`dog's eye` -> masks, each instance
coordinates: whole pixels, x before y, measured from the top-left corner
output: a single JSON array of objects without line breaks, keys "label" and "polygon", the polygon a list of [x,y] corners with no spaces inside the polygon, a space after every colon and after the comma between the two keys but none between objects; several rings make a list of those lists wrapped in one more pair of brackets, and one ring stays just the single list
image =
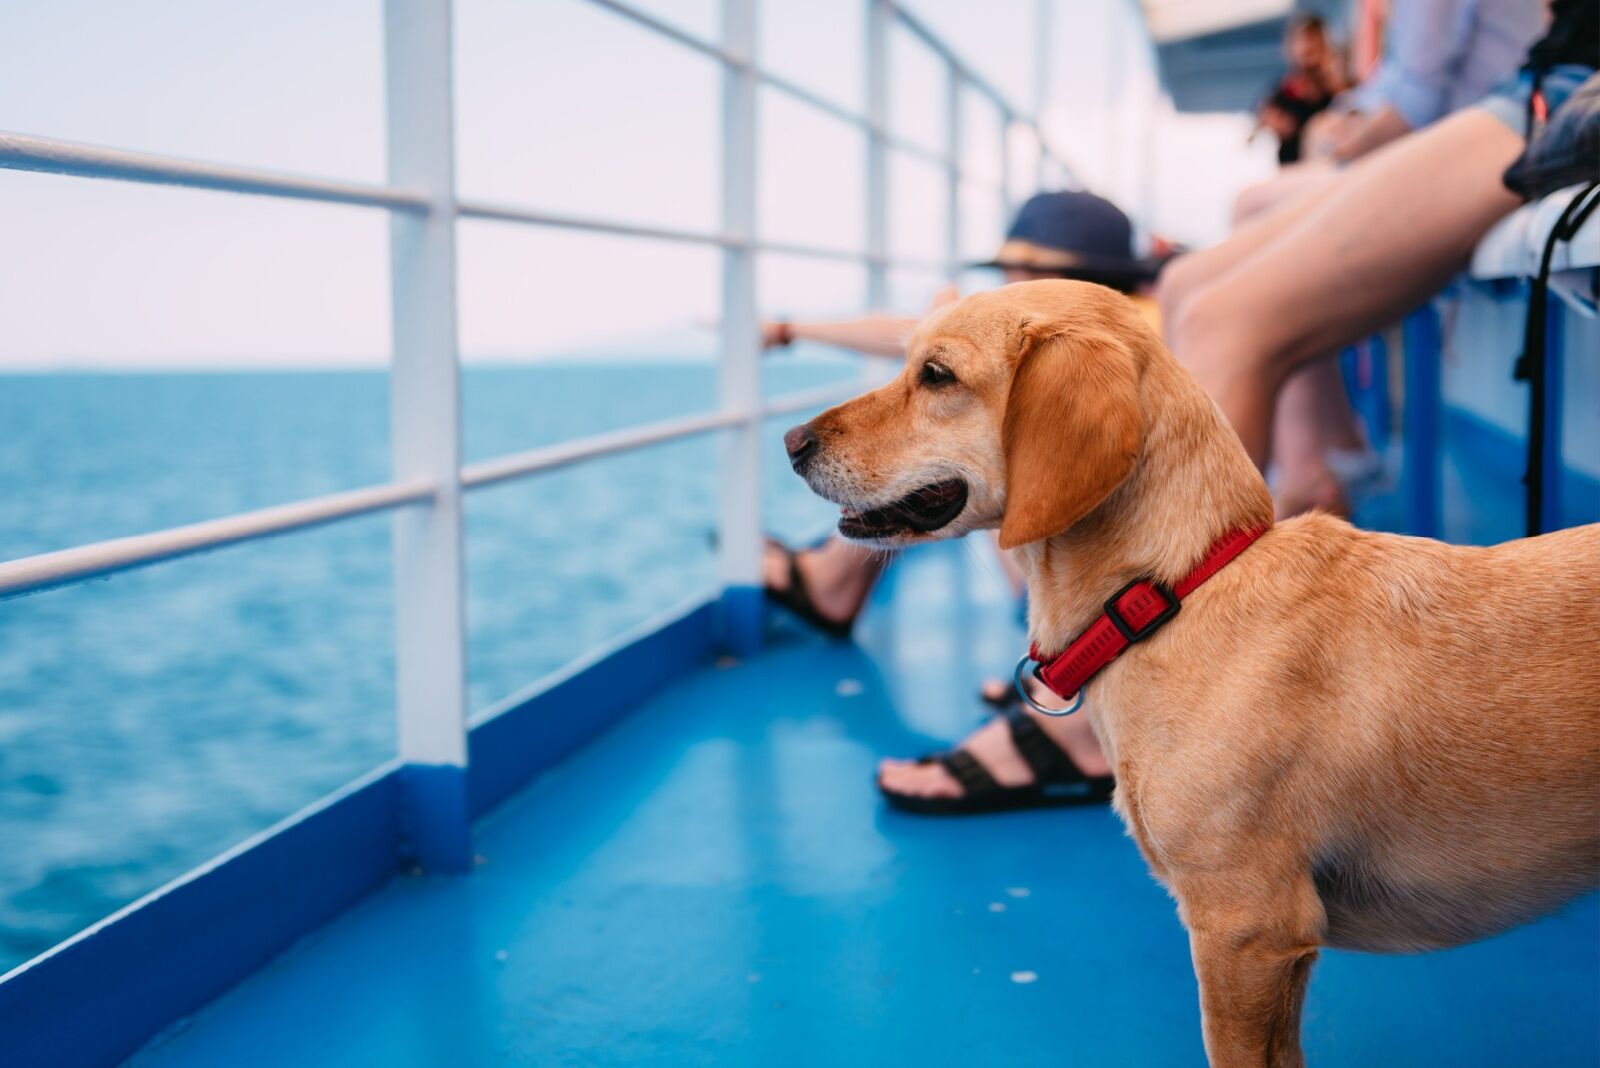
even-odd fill
[{"label": "dog's eye", "polygon": [[956,381],[955,375],[947,368],[938,362],[928,361],[922,366],[920,374],[920,383],[925,386],[938,386],[948,384]]}]

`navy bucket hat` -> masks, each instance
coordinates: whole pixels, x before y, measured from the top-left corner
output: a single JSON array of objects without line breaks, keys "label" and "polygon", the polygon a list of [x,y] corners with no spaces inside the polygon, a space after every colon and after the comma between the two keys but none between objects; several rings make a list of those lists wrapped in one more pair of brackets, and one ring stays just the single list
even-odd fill
[{"label": "navy bucket hat", "polygon": [[1159,264],[1136,256],[1133,251],[1133,229],[1129,218],[1111,202],[1084,191],[1066,191],[1037,194],[1023,204],[994,258],[976,267],[1029,270],[1098,282],[1118,289],[1132,290],[1154,278]]}]

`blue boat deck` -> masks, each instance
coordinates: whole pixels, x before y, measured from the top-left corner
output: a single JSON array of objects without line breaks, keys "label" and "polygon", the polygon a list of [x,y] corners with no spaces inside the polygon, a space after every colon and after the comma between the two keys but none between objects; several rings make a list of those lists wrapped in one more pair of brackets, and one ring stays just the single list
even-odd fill
[{"label": "blue boat deck", "polygon": [[[944,745],[980,719],[973,688],[1022,642],[1014,612],[984,558],[959,546],[937,546],[902,558],[879,589],[856,644],[830,644],[783,626],[762,655],[697,672],[660,691],[627,720],[491,814],[478,827],[479,868],[469,877],[402,877],[155,1042],[134,1061],[143,1066],[285,1065],[981,1064],[1050,1061],[1125,1065],[1201,1064],[1196,995],[1183,929],[1114,815],[1103,807],[939,822],[885,810],[872,785],[876,758]],[[1600,1061],[1600,904],[1593,896],[1544,921],[1481,944],[1430,956],[1380,957],[1328,951],[1316,968],[1304,1025],[1314,1065],[1593,1065]],[[1481,517],[1495,486],[1462,486],[1457,475],[1446,488]]]}]

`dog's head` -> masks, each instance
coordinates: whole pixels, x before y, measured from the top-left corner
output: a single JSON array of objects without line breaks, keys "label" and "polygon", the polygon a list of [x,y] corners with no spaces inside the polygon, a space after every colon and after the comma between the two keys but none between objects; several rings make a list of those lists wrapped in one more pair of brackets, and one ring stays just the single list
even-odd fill
[{"label": "dog's head", "polygon": [[961,300],[922,323],[911,338],[904,370],[895,380],[789,431],[785,439],[793,466],[816,493],[841,506],[840,533],[888,548],[999,525],[1001,546],[1009,548],[1064,532],[1103,503],[1134,471],[1144,434],[1139,388],[1142,370],[1159,342],[1128,299],[1102,286],[1070,281],[1035,281],[1011,285]]}]

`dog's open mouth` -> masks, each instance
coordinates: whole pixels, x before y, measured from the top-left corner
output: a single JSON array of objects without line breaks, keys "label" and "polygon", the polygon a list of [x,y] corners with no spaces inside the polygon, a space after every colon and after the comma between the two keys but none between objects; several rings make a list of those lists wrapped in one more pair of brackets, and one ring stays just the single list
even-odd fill
[{"label": "dog's open mouth", "polygon": [[861,512],[842,507],[838,530],[843,536],[859,539],[878,539],[905,533],[930,533],[947,525],[959,515],[967,503],[968,487],[963,479],[951,479],[923,487],[888,505]]}]

